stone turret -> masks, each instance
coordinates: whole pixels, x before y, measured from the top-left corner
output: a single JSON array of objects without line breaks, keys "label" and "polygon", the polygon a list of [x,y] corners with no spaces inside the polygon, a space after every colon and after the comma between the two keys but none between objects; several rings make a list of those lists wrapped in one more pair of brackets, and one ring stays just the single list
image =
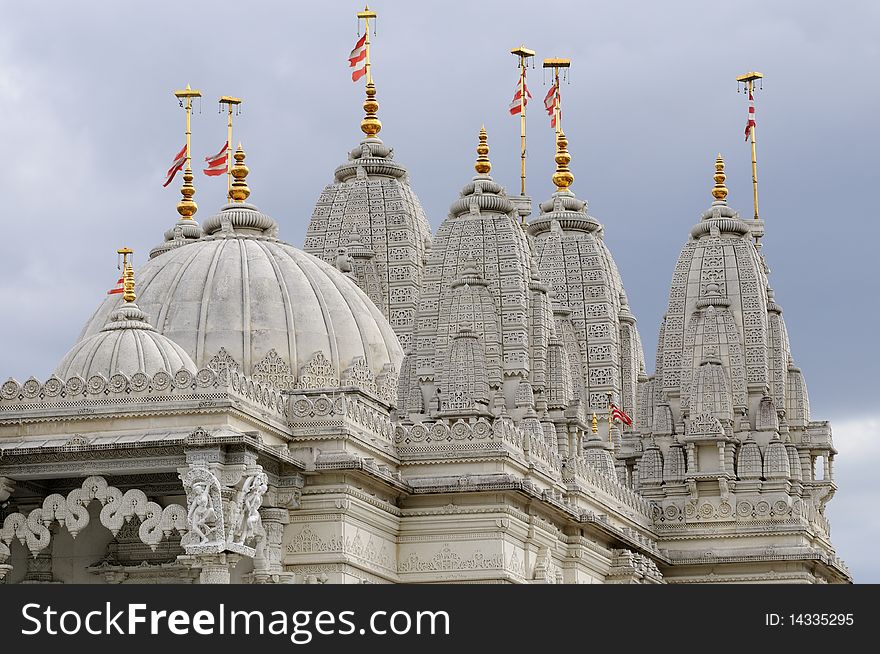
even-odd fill
[{"label": "stone turret", "polygon": [[[684,537],[696,529],[719,536],[761,523],[763,532],[784,531],[793,561],[805,553],[836,561],[823,512],[836,487],[833,480],[833,448],[829,423],[811,420],[805,383],[800,370],[794,364],[782,311],[768,282],[768,270],[751,226],[728,205],[724,163],[719,154],[715,164],[713,203],[691,230],[673,274],[668,307],[661,326],[655,375],[639,380],[640,411],[639,442],[628,443],[624,455],[638,467],[640,491],[658,502],[667,534]],[[731,544],[721,538],[712,547],[713,556],[729,556]],[[684,544],[673,545],[672,556],[691,556]],[[658,457],[664,459],[663,484],[658,483]],[[815,471],[817,458],[823,457],[824,476]],[[760,546],[757,538],[749,545]]]},{"label": "stone turret", "polygon": [[378,137],[373,123],[365,123],[365,137],[348,155],[347,161],[336,169],[333,182],[326,186],[319,197],[308,225],[304,246],[305,251],[339,267],[339,262],[347,260],[351,268],[347,271],[386,316],[407,352],[414,346],[411,335],[423,280],[424,264],[431,245],[431,229],[421,204],[412,187],[407,169],[395,160],[393,151]]},{"label": "stone turret", "polygon": [[641,342],[617,267],[603,239],[603,228],[598,221],[587,213],[587,202],[577,198],[570,187],[575,178],[569,167],[570,158],[564,133],[560,133],[557,140],[557,169],[552,178],[557,190],[550,199],[540,205],[541,214],[529,224],[528,233],[533,237],[535,261],[542,279],[554,290],[557,301],[567,307],[577,343],[582,370],[578,376],[583,393],[581,402],[585,411],[605,412],[610,392],[615,403],[637,419],[636,396],[638,374],[645,372]]}]

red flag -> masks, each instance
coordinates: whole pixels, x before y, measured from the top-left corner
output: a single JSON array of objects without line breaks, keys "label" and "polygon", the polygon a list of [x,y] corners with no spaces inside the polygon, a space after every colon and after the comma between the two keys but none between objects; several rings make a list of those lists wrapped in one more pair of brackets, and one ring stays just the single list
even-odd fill
[{"label": "red flag", "polygon": [[521,83],[519,80],[517,83],[514,96],[509,106],[509,111],[511,115],[518,115],[531,98],[532,96],[527,87],[524,76],[522,76]]},{"label": "red flag", "polygon": [[755,116],[755,108],[753,96],[751,89],[749,92],[749,99],[748,118],[747,123],[745,129],[745,140],[748,141],[750,134],[751,128],[756,127]]},{"label": "red flag", "polygon": [[548,115],[551,117],[551,127],[556,127],[556,110],[558,102],[557,89],[555,83],[549,90],[544,100],[544,105]]},{"label": "red flag", "polygon": [[611,414],[612,421],[619,421],[631,427],[632,423],[632,419],[621,409],[612,403],[610,406]]},{"label": "red flag", "polygon": [[367,34],[366,32],[357,42],[354,48],[349,55],[349,66],[353,69],[351,73],[352,81],[357,81],[366,74],[366,66],[367,48],[366,44]]},{"label": "red flag", "polygon": [[117,282],[116,286],[106,292],[108,295],[115,294],[120,294],[124,292],[124,286],[123,277],[120,277]]},{"label": "red flag", "polygon": [[162,187],[167,187],[173,180],[176,175],[184,166],[186,159],[186,152],[187,148],[185,144],[180,151],[175,157],[171,166],[167,172],[165,181]]},{"label": "red flag", "polygon": [[207,167],[203,171],[206,176],[218,176],[227,173],[227,169],[228,159],[227,155],[228,145],[227,141],[216,155],[204,157],[207,163]]}]

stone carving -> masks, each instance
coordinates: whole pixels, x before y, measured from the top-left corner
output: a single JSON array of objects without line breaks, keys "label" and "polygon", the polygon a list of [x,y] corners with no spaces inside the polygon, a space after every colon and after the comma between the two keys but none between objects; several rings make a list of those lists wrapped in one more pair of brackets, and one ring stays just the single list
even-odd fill
[{"label": "stone carving", "polygon": [[240,365],[222,346],[219,351],[209,360],[207,367],[217,373],[218,377],[224,380],[229,379],[229,373],[240,371]]},{"label": "stone carving", "polygon": [[354,386],[377,396],[378,392],[375,376],[363,357],[358,356],[353,359],[351,365],[342,373],[341,386]]},{"label": "stone carving", "polygon": [[200,467],[192,467],[181,477],[187,496],[187,522],[190,533],[182,539],[181,544],[188,553],[198,552],[203,548],[214,547],[221,551],[226,542],[226,533],[220,483],[216,476],[207,469]]},{"label": "stone carving", "polygon": [[339,378],[333,365],[326,356],[323,351],[317,350],[312,356],[308,363],[300,368],[299,380],[297,387],[301,389],[309,389],[334,388],[339,386]]},{"label": "stone carving", "polygon": [[295,378],[291,371],[290,366],[278,354],[275,349],[271,349],[254,367],[252,377],[255,381],[273,386],[282,390],[291,390],[295,385]]},{"label": "stone carving", "polygon": [[65,497],[58,494],[46,496],[41,507],[33,509],[26,517],[20,513],[12,513],[6,517],[0,531],[0,540],[8,544],[15,537],[35,555],[50,545],[51,536],[48,526],[57,521],[60,526],[65,527],[74,538],[89,524],[90,518],[88,507],[92,500],[98,500],[103,505],[100,514],[100,522],[115,535],[132,517],[137,516],[141,521],[138,533],[142,542],[154,549],[162,539],[175,531],[183,535],[188,531],[183,507],[173,504],[163,507],[147,499],[146,495],[140,489],[130,489],[124,492],[107,484],[104,478],[96,476],[86,478],[81,487],[73,490]]},{"label": "stone carving", "polygon": [[233,542],[243,544],[256,533],[260,525],[261,518],[259,510],[262,504],[262,499],[268,488],[268,479],[265,473],[261,472],[247,477],[238,495],[234,515],[239,518],[232,534]]}]

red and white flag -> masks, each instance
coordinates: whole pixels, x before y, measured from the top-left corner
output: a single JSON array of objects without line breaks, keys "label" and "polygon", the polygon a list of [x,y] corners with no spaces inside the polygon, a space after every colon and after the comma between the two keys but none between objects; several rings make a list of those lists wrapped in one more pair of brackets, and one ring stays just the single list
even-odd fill
[{"label": "red and white flag", "polygon": [[366,74],[366,68],[367,46],[366,44],[367,36],[366,32],[357,42],[354,48],[349,55],[349,66],[354,69],[351,72],[352,81],[357,81]]},{"label": "red and white flag", "polygon": [[745,140],[748,141],[750,134],[752,128],[756,126],[755,117],[755,107],[754,103],[753,94],[751,90],[749,92],[749,99],[748,118],[747,123],[745,129]]},{"label": "red and white flag", "polygon": [[617,421],[621,422],[626,425],[631,426],[632,424],[632,419],[621,409],[612,403],[610,406],[611,413],[611,417],[612,421]]},{"label": "red and white flag", "polygon": [[180,151],[175,157],[171,166],[167,172],[165,181],[162,187],[167,187],[173,180],[176,175],[184,166],[186,159],[186,152],[187,148],[185,144]]},{"label": "red and white flag", "polygon": [[124,292],[124,284],[123,277],[120,277],[117,282],[116,286],[107,291],[107,295],[116,294],[120,294]]},{"label": "red and white flag", "polygon": [[529,100],[532,96],[528,89],[524,76],[517,82],[514,96],[509,106],[509,111],[511,115],[518,115],[527,104]]},{"label": "red and white flag", "polygon": [[228,143],[227,141],[216,155],[204,157],[207,163],[207,167],[203,171],[206,176],[218,176],[227,173],[228,161],[227,153],[228,149]]},{"label": "red and white flag", "polygon": [[558,104],[557,88],[555,84],[552,85],[544,99],[544,105],[548,115],[551,117],[551,127],[556,128],[556,111]]}]

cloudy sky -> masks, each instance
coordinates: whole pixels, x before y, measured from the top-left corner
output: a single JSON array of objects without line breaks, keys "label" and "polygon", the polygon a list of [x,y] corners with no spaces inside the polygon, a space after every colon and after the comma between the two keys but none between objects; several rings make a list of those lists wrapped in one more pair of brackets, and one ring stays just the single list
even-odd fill
[{"label": "cloudy sky", "polygon": [[[541,57],[571,57],[570,83],[563,87],[563,106],[577,193],[603,223],[638,319],[650,370],[674,261],[691,227],[709,204],[715,154],[726,157],[730,203],[748,217],[752,209],[749,147],[742,141],[747,106],[734,77],[751,69],[765,73],[764,90],[757,95],[760,196],[771,281],[786,317],[795,356],[810,386],[814,418],[833,420],[839,490],[829,509],[835,544],[859,582],[880,582],[877,468],[880,464],[877,347],[880,216],[873,195],[878,183],[879,42],[880,5],[873,2],[748,1],[591,2],[502,0],[422,2],[380,0],[373,59],[384,138],[405,166],[435,228],[471,175],[478,127],[487,125],[495,180],[518,190],[519,121],[506,113],[518,71],[509,49],[523,42]],[[245,98],[236,133],[247,150],[253,201],[280,221],[282,238],[300,245],[315,199],[359,137],[363,86],[349,81],[346,58],[355,41],[357,2],[303,2],[159,1],[136,3],[104,2],[7,3],[0,26],[0,142],[4,147],[0,295],[0,376],[47,378],[117,276],[115,248],[128,244],[140,262],[176,219],[177,183],[163,190],[162,175],[182,143],[184,117],[171,92],[189,83],[205,95],[193,122],[194,158],[215,152],[225,140],[225,119],[215,101],[222,94]],[[529,117],[529,194],[541,201],[552,193],[552,132],[539,107],[546,87],[540,63],[528,73],[536,104]],[[202,219],[223,204],[224,180],[198,176],[196,198]]]}]

